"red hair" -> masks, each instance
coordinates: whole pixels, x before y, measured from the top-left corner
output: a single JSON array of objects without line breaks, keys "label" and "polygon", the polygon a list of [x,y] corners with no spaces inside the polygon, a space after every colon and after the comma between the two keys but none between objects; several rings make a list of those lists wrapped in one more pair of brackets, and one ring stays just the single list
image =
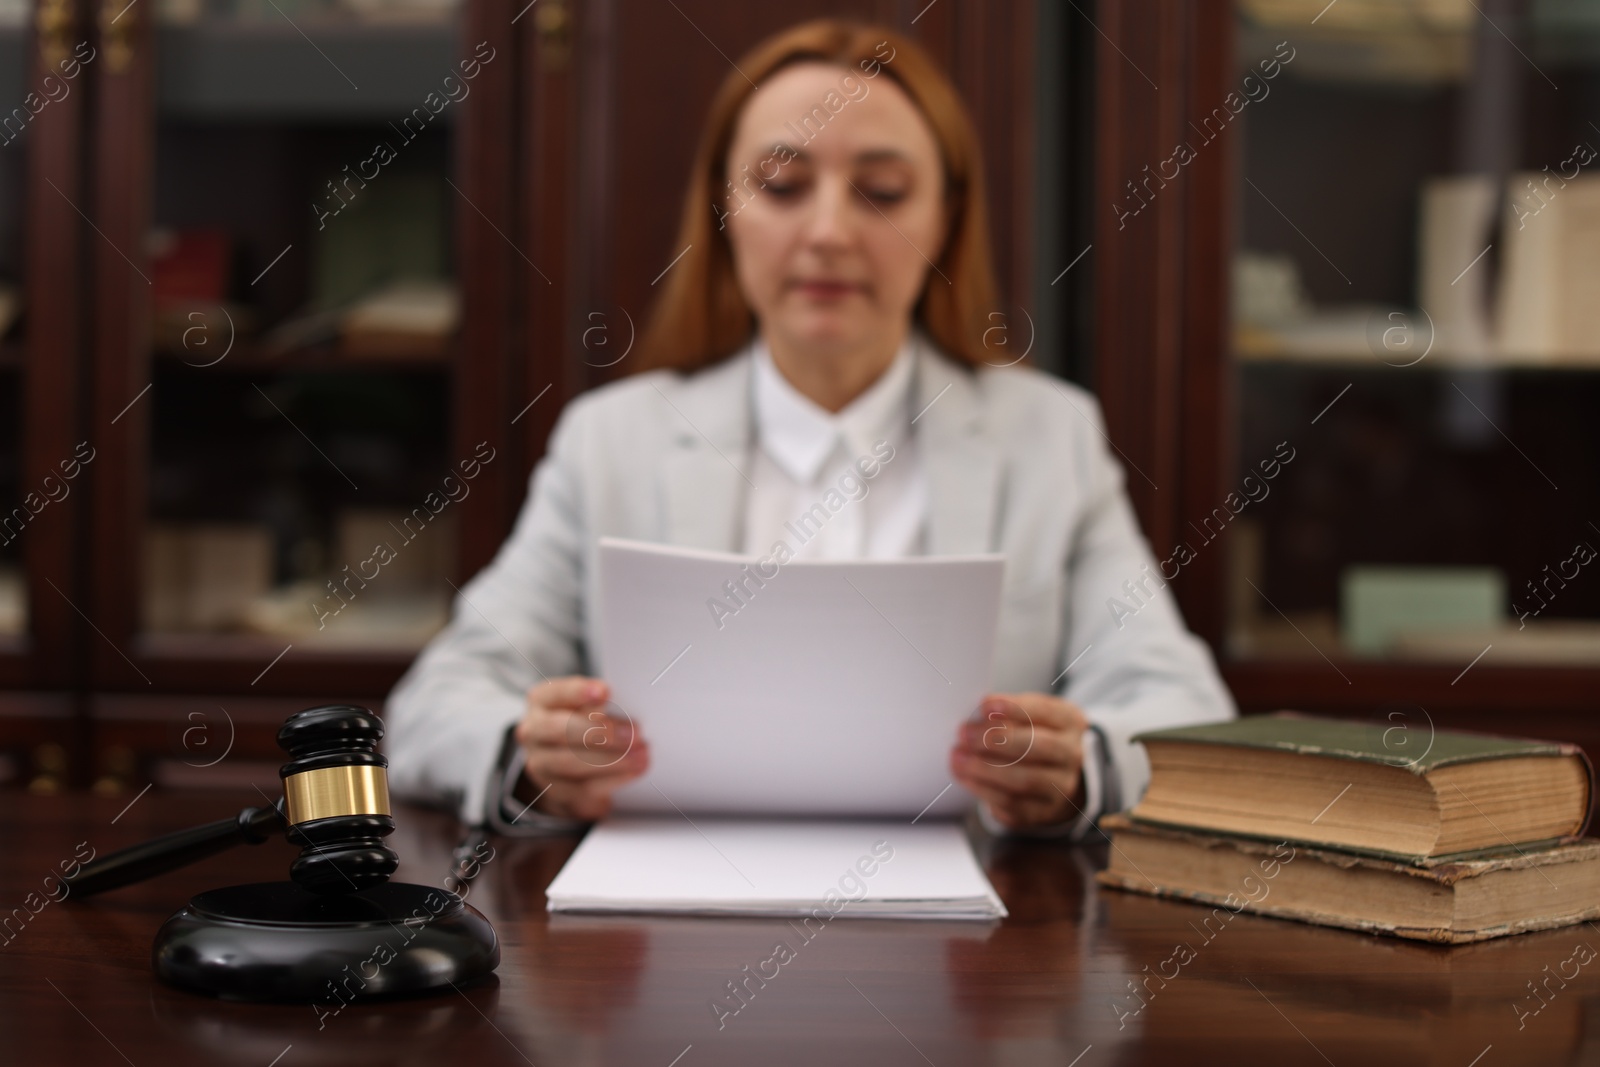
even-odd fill
[{"label": "red hair", "polygon": [[754,89],[780,69],[801,62],[824,62],[874,76],[883,72],[905,91],[931,127],[943,165],[949,225],[946,241],[915,305],[914,318],[943,351],[972,366],[983,362],[985,317],[997,308],[979,143],[956,88],[916,42],[888,28],[824,18],[798,25],[766,39],[740,59],[713,98],[694,160],[675,247],[691,245],[707,253],[686,258],[667,278],[642,334],[636,370],[667,368],[689,371],[718,362],[741,348],[753,334],[755,319],[736,282],[732,250],[713,210],[723,201],[727,156],[738,118]]}]

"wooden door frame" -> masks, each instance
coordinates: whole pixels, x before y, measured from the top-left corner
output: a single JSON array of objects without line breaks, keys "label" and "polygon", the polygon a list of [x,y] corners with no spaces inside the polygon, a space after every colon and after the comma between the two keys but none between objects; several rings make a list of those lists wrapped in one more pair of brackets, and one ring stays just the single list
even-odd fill
[{"label": "wooden door frame", "polygon": [[74,655],[84,627],[78,611],[86,603],[78,570],[77,536],[93,470],[78,463],[76,478],[63,479],[84,436],[81,416],[84,267],[82,249],[85,231],[77,208],[84,203],[82,134],[93,64],[79,64],[76,78],[63,82],[60,65],[88,35],[88,14],[78,0],[37,0],[34,14],[37,31],[29,38],[26,86],[37,86],[48,74],[72,90],[40,110],[13,151],[25,151],[24,285],[27,304],[27,330],[24,343],[21,427],[21,492],[46,495],[49,483],[65,486],[66,496],[50,500],[27,525],[21,537],[25,564],[28,625],[25,635],[0,653],[0,686],[69,689],[74,683]]},{"label": "wooden door frame", "polygon": [[515,140],[522,70],[514,21],[528,0],[467,0],[462,11],[462,50],[465,55],[484,41],[494,50],[494,59],[483,66],[473,104],[464,106],[456,132],[453,181],[458,188],[456,238],[458,283],[462,292],[462,320],[454,371],[453,449],[458,459],[472,455],[479,442],[487,440],[496,451],[496,460],[484,468],[484,481],[462,502],[456,582],[462,584],[491,560],[510,530],[523,485],[515,420],[522,405],[516,402],[515,331],[519,316],[518,265],[523,254],[515,243],[520,215]]},{"label": "wooden door frame", "polygon": [[[25,571],[27,625],[23,635],[0,642],[0,747],[35,754],[45,744],[59,745],[66,753],[66,782],[81,783],[86,775],[87,736],[80,664],[88,630],[80,613],[87,605],[81,569],[81,534],[93,477],[92,468],[79,463],[78,443],[83,441],[84,247],[86,232],[77,209],[85,203],[83,133],[93,75],[92,62],[63,69],[62,62],[78,62],[77,45],[90,39],[91,14],[84,0],[35,0],[28,42],[25,87],[34,92],[47,75],[70,90],[41,108],[11,151],[26,151],[23,185],[23,284],[26,307],[26,334],[22,342],[19,507],[32,492],[48,500],[19,535]],[[73,78],[63,78],[66,69],[77,70]]]},{"label": "wooden door frame", "polygon": [[[1110,437],[1124,460],[1128,491],[1158,561],[1184,538],[1184,523],[1221,502],[1232,461],[1234,400],[1227,364],[1227,272],[1232,242],[1232,198],[1237,136],[1233,129],[1200,150],[1175,181],[1149,180],[1179,143],[1196,140],[1188,125],[1224,99],[1233,65],[1233,8],[1226,0],[1201,0],[1153,7],[1128,0],[1105,0],[1094,7],[1100,35],[1096,56],[1095,299],[1095,385]],[[1225,558],[1216,550],[1201,553],[1171,583],[1190,627],[1219,649],[1223,637]]]}]

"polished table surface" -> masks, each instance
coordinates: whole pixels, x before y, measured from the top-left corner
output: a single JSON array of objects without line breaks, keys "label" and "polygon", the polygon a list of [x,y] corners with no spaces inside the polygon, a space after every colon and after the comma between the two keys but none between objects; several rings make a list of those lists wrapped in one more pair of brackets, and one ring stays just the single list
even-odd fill
[{"label": "polished table surface", "polygon": [[[352,1005],[322,1016],[310,1006],[225,1003],[165,987],[150,970],[150,941],[162,921],[195,893],[229,883],[284,879],[295,849],[280,840],[239,848],[144,884],[29,911],[24,900],[84,842],[102,854],[160,833],[229,815],[261,798],[253,793],[104,798],[0,793],[0,916],[14,916],[0,943],[0,1063],[8,1065],[346,1065],[362,1063],[509,1065],[617,1064],[682,1067],[716,1064],[1046,1064],[1063,1067],[1121,1064],[1440,1064],[1455,1067],[1600,1062],[1600,961],[1585,967],[1600,932],[1588,925],[1450,949],[1249,916],[1205,927],[1206,907],[1105,890],[1093,882],[1106,848],[978,839],[979,855],[1011,915],[997,924],[839,918],[803,944],[782,920],[549,916],[542,891],[574,847],[574,838],[499,840],[467,897],[499,931],[503,962],[488,980],[434,997]],[[442,814],[401,806],[392,843],[403,858],[398,879],[443,885],[461,827]],[[796,955],[722,1027],[710,1005],[783,940]]]}]

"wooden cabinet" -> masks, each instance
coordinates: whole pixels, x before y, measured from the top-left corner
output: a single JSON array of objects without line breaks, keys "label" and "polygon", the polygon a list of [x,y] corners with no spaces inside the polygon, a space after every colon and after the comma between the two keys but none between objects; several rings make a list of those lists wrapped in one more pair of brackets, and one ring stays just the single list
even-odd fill
[{"label": "wooden cabinet", "polygon": [[[1146,5],[1107,0],[1097,6],[1095,212],[1095,381],[1147,532],[1188,620],[1217,650],[1230,685],[1246,710],[1298,709],[1570,738],[1600,749],[1600,584],[1574,558],[1574,544],[1600,546],[1595,472],[1600,442],[1589,417],[1599,383],[1591,341],[1535,356],[1541,279],[1564,286],[1561,308],[1575,317],[1600,288],[1593,259],[1538,268],[1563,226],[1594,234],[1578,145],[1600,146],[1591,118],[1600,74],[1599,26],[1580,4],[1345,5],[1279,0]],[[1530,212],[1549,201],[1567,220],[1535,233]],[[1296,459],[1276,466],[1280,445]]]},{"label": "wooden cabinet", "polygon": [[[1490,5],[1406,36],[1431,63],[1411,62],[1359,24],[1371,5],[1320,13],[1298,0],[982,4],[812,1],[778,8],[716,0],[411,0],[169,0],[164,4],[39,0],[26,24],[0,26],[0,91],[35,108],[0,114],[0,282],[18,295],[21,317],[0,335],[0,495],[22,536],[0,536],[0,746],[11,778],[64,777],[110,789],[271,772],[274,727],[294,708],[338,698],[379,704],[465,579],[490,559],[507,534],[562,403],[620,373],[673,247],[686,171],[708,98],[740,53],[767,34],[810,15],[849,14],[898,26],[928,46],[964,92],[984,146],[1004,322],[1041,365],[1093,386],[1157,560],[1192,550],[1166,577],[1247,711],[1287,706],[1344,714],[1424,714],[1443,722],[1589,739],[1600,667],[1508,657],[1509,640],[1481,656],[1365,655],[1348,644],[1347,573],[1364,565],[1497,569],[1513,589],[1536,576],[1593,508],[1596,438],[1581,416],[1593,371],[1381,359],[1301,359],[1262,345],[1262,296],[1302,286],[1326,324],[1369,304],[1418,312],[1419,204],[1431,181],[1476,170],[1538,170],[1564,140],[1600,138],[1576,120],[1594,94],[1593,29],[1550,27],[1563,5]],[[1281,440],[1296,452],[1267,499],[1228,505]],[[1441,446],[1437,420],[1472,416],[1483,415],[1471,456]],[[1599,594],[1574,580],[1554,614],[1592,625]],[[1494,45],[1490,17],[1514,29],[1528,56]],[[1391,444],[1412,481],[1380,485]]]},{"label": "wooden cabinet", "polygon": [[78,356],[91,308],[81,287],[84,265],[79,208],[84,202],[82,124],[90,96],[90,80],[80,61],[88,34],[86,10],[70,0],[50,0],[0,26],[0,80],[7,100],[0,121],[0,354],[0,582],[0,759],[7,777],[36,780],[42,788],[58,788],[85,747],[80,706],[71,691],[87,599],[76,547],[90,491],[89,468],[82,464],[80,403],[85,385]]},{"label": "wooden cabinet", "polygon": [[0,545],[0,731],[10,778],[35,779],[42,758],[56,777],[126,788],[171,762],[214,768],[193,745],[274,759],[270,734],[290,709],[337,698],[378,704],[426,636],[442,622],[451,588],[487,561],[508,528],[526,470],[510,425],[512,202],[517,52],[509,14],[486,3],[81,5],[42,0],[27,25],[0,28],[0,84],[18,107],[0,157],[0,305],[15,288],[22,316],[0,335],[0,488],[27,528]]}]

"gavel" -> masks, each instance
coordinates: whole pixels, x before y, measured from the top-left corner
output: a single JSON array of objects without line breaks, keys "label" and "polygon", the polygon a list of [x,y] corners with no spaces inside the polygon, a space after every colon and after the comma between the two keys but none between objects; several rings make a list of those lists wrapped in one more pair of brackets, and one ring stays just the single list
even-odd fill
[{"label": "gavel", "polygon": [[311,892],[331,896],[353,893],[387,881],[397,868],[399,857],[382,840],[394,830],[387,785],[387,760],[375,749],[384,732],[381,720],[368,709],[352,705],[328,705],[297,712],[278,730],[277,743],[292,757],[279,771],[284,795],[275,805],[243,808],[235,817],[176,832],[112,853],[83,866],[67,880],[70,900],[131,884],[190,864],[240,844],[259,844],[280,833],[302,849],[289,868],[291,881]]},{"label": "gavel", "polygon": [[227,886],[197,894],[157,930],[151,952],[152,969],[163,981],[193,992],[235,1000],[315,1003],[323,1024],[353,1000],[398,994],[442,993],[494,972],[500,957],[498,940],[488,920],[451,890],[390,880],[400,859],[383,841],[394,830],[387,785],[387,760],[375,750],[384,730],[380,719],[365,707],[329,704],[296,713],[278,731],[277,742],[292,758],[280,768],[284,796],[265,807],[247,807],[234,817],[165,836],[92,861],[66,880],[68,901],[150,878],[244,843],[258,844],[280,833],[301,849],[290,868],[290,881]]}]

